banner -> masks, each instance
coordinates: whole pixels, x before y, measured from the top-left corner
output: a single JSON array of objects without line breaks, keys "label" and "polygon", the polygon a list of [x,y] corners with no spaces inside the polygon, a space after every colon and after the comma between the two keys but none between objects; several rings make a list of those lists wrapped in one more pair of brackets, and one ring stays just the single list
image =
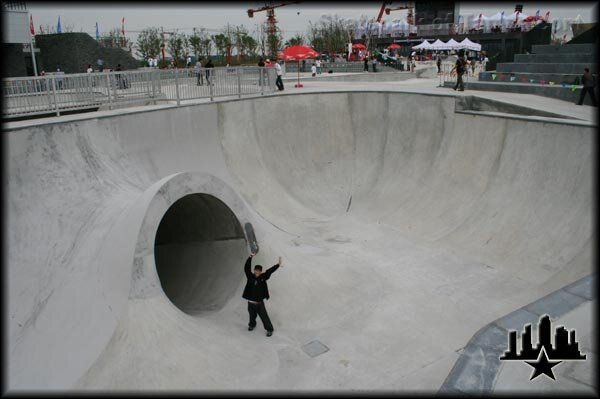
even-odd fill
[{"label": "banner", "polygon": [[96,21],[96,30],[95,32],[96,40],[99,40],[100,38],[98,23]]},{"label": "banner", "polygon": [[32,15],[30,15],[30,31],[31,35],[35,36],[33,35],[35,35],[34,23],[33,25]]},{"label": "banner", "polygon": [[58,18],[57,29],[57,33],[62,33],[62,29],[61,25],[60,16]]},{"label": "banner", "polygon": [[125,31],[124,26],[125,19],[123,16],[122,21],[122,27],[121,31],[122,35],[125,35]]}]

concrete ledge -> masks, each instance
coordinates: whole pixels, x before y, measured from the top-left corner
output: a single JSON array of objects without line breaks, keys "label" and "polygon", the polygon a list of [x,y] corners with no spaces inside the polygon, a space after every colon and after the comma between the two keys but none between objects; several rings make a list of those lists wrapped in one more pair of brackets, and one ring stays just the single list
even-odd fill
[{"label": "concrete ledge", "polygon": [[521,331],[526,323],[538,323],[540,315],[549,314],[551,318],[555,319],[574,309],[583,303],[595,299],[597,295],[594,286],[597,280],[597,275],[593,274],[585,277],[511,313],[504,316],[485,326],[477,332],[463,349],[462,353],[437,393],[438,396],[449,396],[488,395],[492,394],[494,384],[498,376],[501,362],[499,358],[507,348],[507,338],[509,330]]},{"label": "concrete ledge", "polygon": [[519,63],[552,63],[556,64],[563,63],[593,63],[596,59],[596,54],[589,52],[591,53],[583,53],[565,54],[561,53],[553,54],[515,54],[514,58],[514,62]]},{"label": "concrete ledge", "polygon": [[[577,87],[574,92],[569,86],[565,87],[558,85],[544,85],[525,83],[488,82],[470,81],[464,84],[466,90],[498,91],[503,92],[540,95],[541,96],[554,98],[574,103],[578,103],[581,93],[581,86]],[[444,87],[454,87],[455,82],[447,82],[444,83]],[[591,100],[588,95],[584,100],[584,104],[591,105]]]},{"label": "concrete ledge", "polygon": [[551,73],[582,74],[584,68],[589,68],[591,73],[597,73],[597,63],[590,62],[570,63],[567,64],[563,63],[515,63],[498,63],[496,67],[498,72],[528,72]]},{"label": "concrete ledge", "polygon": [[555,54],[560,53],[560,54],[583,53],[588,53],[592,52],[596,49],[596,45],[591,43],[589,44],[577,44],[555,45],[532,45],[532,53],[537,54]]}]

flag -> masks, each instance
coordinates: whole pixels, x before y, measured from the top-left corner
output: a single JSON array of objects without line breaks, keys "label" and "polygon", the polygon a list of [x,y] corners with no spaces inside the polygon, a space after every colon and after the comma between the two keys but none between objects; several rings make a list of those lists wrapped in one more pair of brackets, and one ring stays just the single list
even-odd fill
[{"label": "flag", "polygon": [[504,10],[503,12],[502,10],[501,15],[500,25],[502,25],[504,16]]},{"label": "flag", "polygon": [[99,40],[100,38],[98,23],[96,21],[96,30],[95,34],[96,36],[96,40]]},{"label": "flag", "polygon": [[35,31],[32,18],[32,15],[30,15],[30,31],[31,35],[35,36]]},{"label": "flag", "polygon": [[540,12],[539,8],[536,12],[535,17],[536,22],[539,18],[539,14]]},{"label": "flag", "polygon": [[548,22],[550,13],[550,11],[548,11],[545,15],[545,19],[544,17],[545,22]]},{"label": "flag", "polygon": [[122,21],[122,27],[121,31],[122,35],[125,35],[125,31],[124,26],[125,19],[123,16]]},{"label": "flag", "polygon": [[57,33],[62,33],[61,23],[60,19],[60,15],[58,18],[57,29]]},{"label": "flag", "polygon": [[481,23],[482,15],[480,12],[478,19],[478,28],[479,30]]},{"label": "flag", "polygon": [[41,26],[40,24],[39,29],[40,34],[43,34],[42,24]]}]

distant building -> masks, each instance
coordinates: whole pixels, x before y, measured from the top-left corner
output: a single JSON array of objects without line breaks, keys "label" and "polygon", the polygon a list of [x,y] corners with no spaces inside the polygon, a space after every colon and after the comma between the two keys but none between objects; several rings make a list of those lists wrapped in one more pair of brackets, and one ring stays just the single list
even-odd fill
[{"label": "distant building", "polygon": [[[2,50],[5,75],[9,77],[34,75],[31,56],[30,34],[29,27],[29,14],[25,2],[6,1],[2,1],[2,23],[3,37]],[[39,49],[34,49],[34,52],[39,53]]]}]

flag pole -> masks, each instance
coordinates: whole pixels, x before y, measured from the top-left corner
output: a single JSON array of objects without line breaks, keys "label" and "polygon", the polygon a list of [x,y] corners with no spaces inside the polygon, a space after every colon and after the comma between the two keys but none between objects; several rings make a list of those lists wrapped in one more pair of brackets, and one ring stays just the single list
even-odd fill
[{"label": "flag pole", "polygon": [[34,72],[34,76],[38,76],[37,66],[36,62],[35,55],[33,40],[34,31],[32,17],[30,14],[30,41],[32,60],[33,68]]},{"label": "flag pole", "polygon": [[33,38],[30,34],[30,41],[32,56],[32,62],[35,76],[38,76],[37,66],[35,56],[34,46],[33,42]]}]

